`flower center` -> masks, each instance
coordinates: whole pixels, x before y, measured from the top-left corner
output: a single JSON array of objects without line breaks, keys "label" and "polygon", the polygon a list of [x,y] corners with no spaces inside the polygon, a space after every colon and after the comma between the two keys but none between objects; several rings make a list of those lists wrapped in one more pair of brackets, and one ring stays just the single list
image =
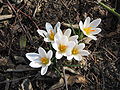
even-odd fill
[{"label": "flower center", "polygon": [[77,48],[73,48],[72,53],[74,55],[78,54],[79,52]]},{"label": "flower center", "polygon": [[51,29],[50,32],[49,36],[50,40],[54,40],[55,33],[54,35],[54,33]]},{"label": "flower center", "polygon": [[89,28],[84,28],[84,30],[88,36],[90,33],[91,32],[96,30],[92,30],[91,31],[92,27],[87,27]]},{"label": "flower center", "polygon": [[60,52],[64,53],[66,51],[67,47],[68,46],[64,45],[60,44],[58,48],[59,48]]},{"label": "flower center", "polygon": [[48,64],[49,62],[48,58],[44,57],[43,57],[39,60],[43,63],[41,64]]}]

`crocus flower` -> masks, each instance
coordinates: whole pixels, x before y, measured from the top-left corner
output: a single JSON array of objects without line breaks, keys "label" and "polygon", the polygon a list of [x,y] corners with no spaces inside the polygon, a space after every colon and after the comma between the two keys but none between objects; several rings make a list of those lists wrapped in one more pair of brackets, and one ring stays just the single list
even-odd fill
[{"label": "crocus flower", "polygon": [[56,42],[52,43],[53,48],[56,50],[56,58],[59,59],[63,57],[61,56],[65,56],[70,55],[70,52],[73,47],[75,44],[75,42],[73,41],[69,41],[67,36],[64,36],[64,35],[60,37],[56,37],[55,35],[55,41]]},{"label": "crocus flower", "polygon": [[32,62],[29,64],[32,68],[38,68],[42,67],[41,70],[41,75],[43,75],[47,72],[48,68],[48,67],[51,63],[51,60],[49,59],[51,59],[53,54],[52,50],[49,50],[46,54],[46,51],[41,47],[38,48],[38,53],[26,53],[26,57]]},{"label": "crocus flower", "polygon": [[100,24],[101,20],[102,19],[96,19],[91,22],[90,21],[90,17],[87,17],[85,20],[84,25],[82,21],[81,20],[79,24],[80,28],[84,34],[90,38],[95,39],[93,40],[97,40],[97,38],[93,35],[95,35],[101,32],[101,29],[96,27]]},{"label": "crocus flower", "polygon": [[71,29],[70,28],[66,29],[64,33],[62,31],[60,28],[57,28],[57,32],[56,37],[58,38],[63,36],[67,36],[68,40],[71,41],[75,41],[73,42],[78,43],[78,39],[77,41],[78,38],[78,35],[71,36]]},{"label": "crocus flower", "polygon": [[85,48],[85,44],[83,43],[79,43],[81,44],[76,44],[71,51],[71,55],[67,56],[68,61],[69,60],[72,60],[73,58],[78,61],[82,60],[82,56],[88,56],[90,53],[86,50],[82,50]]},{"label": "crocus flower", "polygon": [[54,42],[54,37],[57,32],[57,28],[60,28],[61,25],[59,21],[55,26],[54,29],[50,23],[46,23],[45,27],[46,27],[47,32],[43,30],[37,30],[37,31],[39,34],[40,35],[43,37],[44,37],[44,41],[47,42]]}]

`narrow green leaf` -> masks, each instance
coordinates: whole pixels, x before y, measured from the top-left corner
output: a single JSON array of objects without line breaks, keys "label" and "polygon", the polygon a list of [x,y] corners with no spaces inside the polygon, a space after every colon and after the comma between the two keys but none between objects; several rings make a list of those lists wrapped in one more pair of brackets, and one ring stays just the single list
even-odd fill
[{"label": "narrow green leaf", "polygon": [[21,36],[20,39],[20,48],[25,48],[26,46],[26,40],[27,42],[26,36]]},{"label": "narrow green leaf", "polygon": [[80,67],[82,65],[65,65],[63,66],[72,67]]}]

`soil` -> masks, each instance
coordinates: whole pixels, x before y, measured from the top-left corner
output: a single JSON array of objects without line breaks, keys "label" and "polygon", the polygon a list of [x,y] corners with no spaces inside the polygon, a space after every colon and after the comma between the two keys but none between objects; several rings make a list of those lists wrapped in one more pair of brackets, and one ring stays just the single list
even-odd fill
[{"label": "soil", "polygon": [[[36,69],[30,67],[29,65],[30,61],[25,57],[25,54],[31,52],[37,52],[38,47],[43,47],[49,50],[49,44],[45,42],[41,36],[37,32],[37,28],[45,30],[45,23],[48,22],[54,26],[58,21],[62,23],[62,22],[70,24],[78,24],[80,20],[84,21],[87,16],[88,16],[93,20],[97,18],[101,18],[103,20],[99,26],[103,31],[97,36],[98,40],[96,41],[92,41],[86,45],[86,49],[87,49],[91,52],[90,56],[85,58],[87,62],[86,66],[82,67],[68,67],[75,71],[80,73],[80,75],[86,77],[87,83],[81,82],[83,81],[70,83],[68,86],[68,90],[120,90],[120,25],[119,18],[107,10],[97,3],[97,1],[101,1],[108,6],[115,9],[116,12],[120,13],[120,0],[0,0],[0,16],[5,15],[13,15],[11,16],[6,16],[5,19],[0,20],[0,90],[51,90],[49,89],[56,90],[66,90],[66,85],[64,81],[61,87],[60,84],[56,85],[62,77],[58,73],[64,74],[63,73],[61,64],[71,64],[71,62],[66,62],[64,58],[60,61],[58,61],[59,65],[57,64],[50,67],[46,75],[42,76],[40,74],[40,68]],[[66,70],[66,75],[73,76],[77,75],[68,70]],[[66,30],[66,26],[62,25],[61,28]],[[76,64],[79,62],[73,61],[72,63]],[[58,88],[52,88],[54,84]],[[56,67],[59,71],[59,73],[57,71],[54,67]]]}]

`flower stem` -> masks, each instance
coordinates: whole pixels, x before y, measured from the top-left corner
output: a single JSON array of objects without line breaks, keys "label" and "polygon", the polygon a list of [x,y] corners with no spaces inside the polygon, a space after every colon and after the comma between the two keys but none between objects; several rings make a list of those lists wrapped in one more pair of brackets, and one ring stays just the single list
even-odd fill
[{"label": "flower stem", "polygon": [[62,76],[59,70],[60,69],[58,69],[55,67],[53,67],[58,73],[61,77]]},{"label": "flower stem", "polygon": [[71,23],[70,22],[69,20],[68,22],[72,30],[74,35],[76,35],[76,33]]},{"label": "flower stem", "polygon": [[120,14],[116,12],[113,8],[108,7],[108,6],[101,2],[98,2],[99,4],[110,12],[117,16],[119,18],[120,18]]}]

